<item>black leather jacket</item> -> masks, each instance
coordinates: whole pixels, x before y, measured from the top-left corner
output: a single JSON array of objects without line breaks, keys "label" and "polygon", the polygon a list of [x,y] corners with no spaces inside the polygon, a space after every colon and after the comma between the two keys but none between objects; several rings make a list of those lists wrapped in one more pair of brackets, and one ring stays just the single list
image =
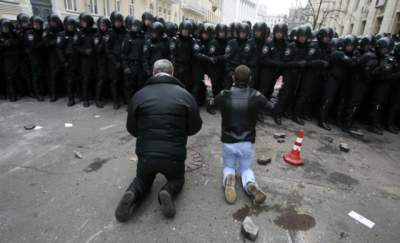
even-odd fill
[{"label": "black leather jacket", "polygon": [[240,86],[236,85],[228,90],[224,90],[212,100],[212,91],[208,89],[207,92],[209,99],[209,101],[213,106],[221,111],[222,121],[222,128],[221,141],[224,143],[235,143],[247,141],[254,143],[255,142],[256,132],[255,127],[256,127],[258,115],[267,109],[272,110],[272,105],[261,93],[254,89],[247,86]]},{"label": "black leather jacket", "polygon": [[187,137],[196,134],[201,128],[202,122],[196,102],[191,94],[185,90],[184,86],[175,78],[170,75],[162,75],[152,77],[146,82],[144,87],[133,96],[128,111],[128,116],[126,125],[128,132],[137,138],[136,145],[136,154],[139,156],[149,156],[165,158],[183,162],[186,158],[186,149]]}]

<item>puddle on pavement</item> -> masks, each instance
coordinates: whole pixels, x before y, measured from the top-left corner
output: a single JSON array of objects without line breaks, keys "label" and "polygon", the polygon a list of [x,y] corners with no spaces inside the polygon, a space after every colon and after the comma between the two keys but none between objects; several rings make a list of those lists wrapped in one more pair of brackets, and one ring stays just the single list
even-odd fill
[{"label": "puddle on pavement", "polygon": [[109,158],[102,159],[98,158],[97,158],[83,170],[84,172],[88,173],[99,170],[108,160],[109,162]]},{"label": "puddle on pavement", "polygon": [[338,172],[332,172],[334,173],[330,173],[327,179],[327,181],[337,185],[343,185],[351,188],[355,185],[359,185],[359,181],[345,174]]},{"label": "puddle on pavement", "polygon": [[232,215],[235,220],[239,221],[243,221],[246,216],[256,216],[260,214],[262,212],[266,212],[272,210],[276,211],[280,211],[281,210],[281,206],[277,204],[271,205],[273,206],[263,205],[258,205],[254,204],[250,205],[250,206],[246,204],[246,205],[239,209]]},{"label": "puddle on pavement", "polygon": [[273,220],[274,223],[284,229],[289,230],[300,231],[304,231],[308,230],[316,225],[315,219],[311,216],[306,214],[299,213],[293,208],[290,208],[283,210],[280,215]]}]

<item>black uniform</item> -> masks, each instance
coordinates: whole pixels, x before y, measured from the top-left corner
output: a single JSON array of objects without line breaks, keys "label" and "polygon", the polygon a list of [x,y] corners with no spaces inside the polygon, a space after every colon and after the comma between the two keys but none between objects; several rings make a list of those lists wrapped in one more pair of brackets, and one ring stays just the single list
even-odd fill
[{"label": "black uniform", "polygon": [[141,61],[143,57],[144,34],[141,30],[141,23],[139,20],[135,20],[132,16],[128,16],[125,21],[127,26],[128,32],[123,43],[122,58],[122,64],[124,72],[124,96],[125,102],[129,102],[132,95],[137,91],[142,88],[144,84],[143,75],[143,67]]},{"label": "black uniform", "polygon": [[9,100],[13,102],[17,100],[16,84],[16,79],[18,70],[20,50],[20,43],[18,38],[15,32],[11,21],[7,20],[3,20],[1,24],[0,47],[0,52],[2,56],[2,73],[5,81],[6,91],[7,96]]},{"label": "black uniform", "polygon": [[164,32],[164,25],[159,22],[154,22],[152,25],[152,34],[153,36],[149,39],[145,41],[143,49],[143,64],[144,74],[146,79],[152,76],[153,66],[156,61],[162,59],[170,59],[170,50],[168,38],[163,36]]},{"label": "black uniform", "polygon": [[79,76],[78,54],[76,48],[78,37],[77,27],[78,23],[73,17],[67,16],[64,20],[65,31],[60,33],[57,39],[57,51],[59,59],[63,67],[64,71],[68,101],[68,106],[71,106],[75,104],[75,96],[77,89],[77,83]]},{"label": "black uniform", "polygon": [[104,106],[102,102],[104,95],[104,88],[108,83],[109,77],[109,73],[110,59],[108,53],[108,44],[110,37],[109,28],[111,27],[111,23],[109,19],[105,17],[100,17],[97,22],[98,27],[98,31],[95,36],[94,40],[96,53],[96,61],[97,67],[96,65],[97,78],[95,99],[96,107],[101,108]]},{"label": "black uniform", "polygon": [[[43,29],[43,20],[37,16],[32,16],[31,21],[32,29],[26,32],[24,39],[24,45],[28,54],[30,60],[30,64],[32,75],[32,86],[34,95],[38,101],[43,101],[44,92],[44,86],[45,56],[45,43],[43,39],[44,34]],[[37,28],[34,27],[34,24],[37,25]]]},{"label": "black uniform", "polygon": [[84,28],[81,28],[78,34],[77,49],[79,56],[80,69],[81,83],[80,82],[81,88],[81,98],[83,102],[84,107],[89,107],[89,93],[90,81],[92,77],[95,60],[94,50],[95,50],[94,40],[93,25],[93,19],[91,15],[84,13],[81,18],[81,22],[84,22],[88,25]]},{"label": "black uniform", "polygon": [[[210,42],[210,46],[208,52],[208,56],[215,60],[209,64],[208,71],[210,77],[212,81],[213,93],[215,95],[219,94],[223,87],[224,80],[225,70],[224,56],[227,43],[227,35],[228,31],[227,26],[222,24],[218,24],[215,29],[216,37]],[[221,36],[221,31],[224,36]]]},{"label": "black uniform", "polygon": [[[192,30],[192,24],[188,21],[184,21],[179,25],[180,33],[176,38],[170,38],[170,46],[171,60],[174,65],[174,73],[175,77],[183,83],[188,91],[190,91],[192,87],[193,80],[192,79],[192,67],[194,59],[193,58],[193,49],[195,41],[191,36]],[[188,35],[184,36],[181,31],[186,31]]]},{"label": "black uniform", "polygon": [[48,69],[49,79],[49,85],[48,83],[50,98],[50,102],[53,102],[57,100],[57,88],[64,87],[64,85],[59,85],[62,84],[63,80],[61,76],[62,66],[57,51],[57,39],[60,33],[63,29],[63,25],[61,20],[56,14],[52,14],[48,17],[49,25],[48,29],[44,33],[44,39],[45,47],[47,54]]},{"label": "black uniform", "polygon": [[22,13],[17,15],[17,24],[16,33],[20,42],[20,46],[18,49],[20,50],[19,57],[18,68],[19,66],[18,72],[18,76],[19,82],[15,85],[19,86],[18,90],[22,95],[27,94],[33,96],[32,89],[30,63],[28,54],[24,46],[26,33],[30,28],[30,19],[28,15]]}]

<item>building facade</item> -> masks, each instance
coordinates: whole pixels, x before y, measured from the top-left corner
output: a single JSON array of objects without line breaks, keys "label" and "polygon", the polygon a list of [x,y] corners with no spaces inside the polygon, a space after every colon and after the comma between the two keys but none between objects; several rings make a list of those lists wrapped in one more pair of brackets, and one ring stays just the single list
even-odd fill
[{"label": "building facade", "polygon": [[321,6],[321,11],[317,22],[318,26],[332,26],[340,36],[348,34],[362,35],[370,33],[374,34],[383,32],[396,34],[400,34],[400,0],[333,0],[324,2]]},{"label": "building facade", "polygon": [[64,17],[68,15],[78,15],[82,12],[86,12],[91,13],[94,17],[109,16],[112,11],[117,10],[121,12],[126,16],[131,15],[136,18],[140,19],[143,12],[150,11],[154,16],[162,17],[167,21],[178,23],[185,18],[189,18],[198,21],[206,21],[216,23],[221,21],[221,16],[222,0],[0,0],[0,17],[6,17],[11,19],[15,19],[17,14],[23,12],[32,15],[38,15],[46,18],[52,12]]},{"label": "building facade", "polygon": [[223,1],[222,10],[222,22],[226,24],[228,24],[232,22],[240,22],[246,20],[248,20],[252,22],[256,22],[257,20],[257,8],[258,0],[225,0]]}]

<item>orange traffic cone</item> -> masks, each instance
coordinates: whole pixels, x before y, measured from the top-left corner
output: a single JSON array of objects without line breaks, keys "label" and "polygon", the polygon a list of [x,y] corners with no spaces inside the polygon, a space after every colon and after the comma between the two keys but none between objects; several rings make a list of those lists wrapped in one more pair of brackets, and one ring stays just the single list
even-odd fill
[{"label": "orange traffic cone", "polygon": [[304,131],[302,130],[300,130],[296,132],[297,137],[292,150],[291,152],[283,156],[283,159],[288,163],[295,165],[300,165],[304,164],[304,161],[301,157],[300,151],[301,151],[302,142],[304,135]]}]

